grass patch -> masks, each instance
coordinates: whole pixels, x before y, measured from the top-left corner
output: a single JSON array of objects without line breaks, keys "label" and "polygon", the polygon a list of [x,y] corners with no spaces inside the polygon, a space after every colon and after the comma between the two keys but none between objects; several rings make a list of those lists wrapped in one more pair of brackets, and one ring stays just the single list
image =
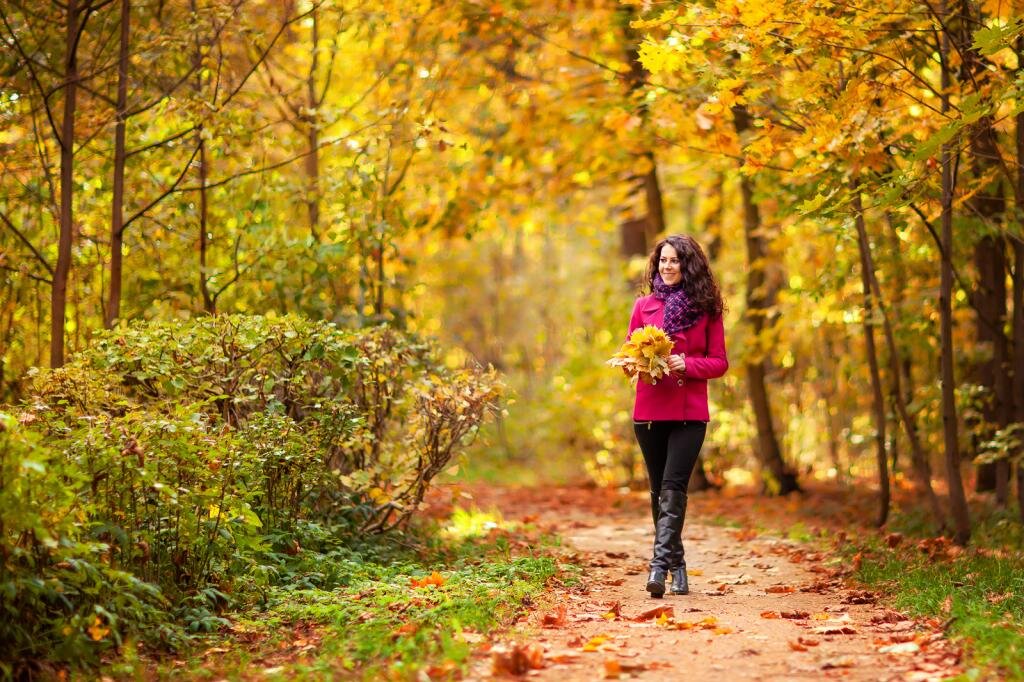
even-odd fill
[{"label": "grass patch", "polygon": [[980,548],[972,548],[962,552],[944,543],[928,542],[891,549],[877,538],[857,546],[844,549],[843,554],[850,560],[859,552],[860,565],[854,576],[866,586],[884,592],[887,603],[914,616],[935,618],[948,623],[947,632],[951,638],[964,646],[968,670],[964,679],[993,679],[1024,680],[1024,674],[1019,665],[1024,658],[1024,561],[1018,552]]},{"label": "grass patch", "polygon": [[425,671],[431,679],[450,679],[466,672],[474,645],[523,614],[554,578],[570,584],[578,581],[579,569],[561,564],[556,555],[556,538],[542,535],[530,526],[509,524],[489,514],[484,524],[471,521],[476,513],[458,510],[447,528],[422,529],[417,535],[396,534],[353,546],[319,536],[305,538],[302,551],[275,569],[277,579],[267,587],[257,607],[222,614],[232,626],[198,641],[192,651],[180,652],[174,661],[139,660],[130,646],[121,661],[106,670],[115,677],[175,676],[216,679],[249,679],[255,673],[273,679],[416,679]]}]

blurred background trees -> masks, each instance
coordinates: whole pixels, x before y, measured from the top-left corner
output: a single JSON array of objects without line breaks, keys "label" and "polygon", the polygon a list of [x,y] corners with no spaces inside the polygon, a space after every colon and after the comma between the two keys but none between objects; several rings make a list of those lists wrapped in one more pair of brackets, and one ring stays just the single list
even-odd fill
[{"label": "blurred background trees", "polygon": [[886,1],[864,7],[838,3],[646,3],[639,0],[478,1],[77,0],[63,3],[5,0],[0,58],[0,401],[21,399],[28,367],[61,364],[99,329],[139,319],[168,320],[220,312],[295,313],[352,326],[381,322],[439,337],[453,366],[472,360],[499,368],[513,392],[505,411],[468,458],[484,476],[568,476],[583,469],[599,483],[633,483],[642,477],[629,427],[629,386],[602,364],[621,343],[647,251],[661,232],[693,233],[707,248],[728,301],[728,343],[734,369],[712,389],[715,416],[704,463],[709,481],[756,479],[767,492],[786,493],[813,477],[875,476],[881,486],[911,486],[938,526],[950,524],[964,540],[969,530],[960,465],[978,465],[967,481],[1008,504],[1020,457],[1024,402],[1024,245],[1024,118],[1019,71],[1024,44],[1018,3]]}]

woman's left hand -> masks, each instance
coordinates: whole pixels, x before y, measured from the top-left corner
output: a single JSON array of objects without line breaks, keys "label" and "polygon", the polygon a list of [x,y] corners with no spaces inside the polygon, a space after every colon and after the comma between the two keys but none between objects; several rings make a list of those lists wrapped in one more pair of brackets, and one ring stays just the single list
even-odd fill
[{"label": "woman's left hand", "polygon": [[685,373],[686,366],[685,361],[685,355],[681,354],[676,355],[670,355],[667,362],[668,362],[669,371],[681,374]]}]

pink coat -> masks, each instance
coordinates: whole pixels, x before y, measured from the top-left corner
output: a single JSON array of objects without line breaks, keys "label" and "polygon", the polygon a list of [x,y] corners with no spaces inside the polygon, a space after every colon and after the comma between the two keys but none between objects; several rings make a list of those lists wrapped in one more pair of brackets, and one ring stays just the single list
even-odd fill
[{"label": "pink coat", "polygon": [[[728,366],[722,317],[712,319],[705,315],[693,326],[672,336],[675,342],[672,353],[685,355],[686,368],[682,387],[678,385],[679,376],[672,374],[652,385],[641,382],[637,384],[636,397],[633,415],[634,421],[691,420],[709,421],[707,380],[723,376]],[[629,334],[639,327],[650,324],[663,329],[664,303],[651,295],[636,300],[629,325]]]}]

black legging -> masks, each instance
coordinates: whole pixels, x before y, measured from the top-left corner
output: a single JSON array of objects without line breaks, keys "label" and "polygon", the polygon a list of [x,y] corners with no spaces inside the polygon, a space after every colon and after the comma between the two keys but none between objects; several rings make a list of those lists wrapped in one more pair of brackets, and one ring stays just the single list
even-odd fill
[{"label": "black legging", "polygon": [[652,492],[657,493],[663,490],[686,491],[706,434],[707,422],[689,420],[687,421],[664,421],[634,422],[634,431],[645,461]]}]

